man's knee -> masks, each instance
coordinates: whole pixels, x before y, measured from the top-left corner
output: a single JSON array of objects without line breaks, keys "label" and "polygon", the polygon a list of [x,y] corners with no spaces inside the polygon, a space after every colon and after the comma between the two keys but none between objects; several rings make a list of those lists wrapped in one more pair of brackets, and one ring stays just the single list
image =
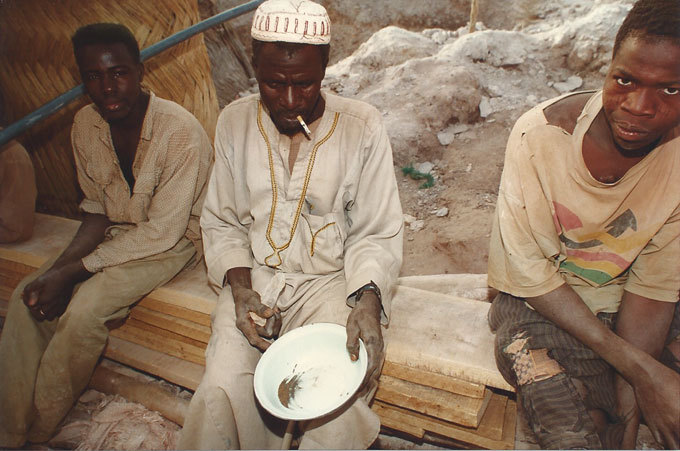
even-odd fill
[{"label": "man's knee", "polygon": [[505,369],[512,378],[510,382],[516,386],[527,418],[542,448],[550,449],[557,448],[592,448],[601,446],[593,423],[585,407],[584,400],[588,395],[586,386],[580,380],[569,377],[562,366],[550,356],[549,350],[545,348],[533,349],[529,348],[529,339],[526,332],[518,332],[508,340],[500,349]]},{"label": "man's knee", "polygon": [[516,380],[516,384],[520,386],[542,381],[555,376],[564,372],[560,364],[549,355],[549,350],[545,348],[535,349],[528,349],[529,339],[525,332],[519,332],[513,336],[510,342],[502,348],[502,355],[511,367]]},{"label": "man's knee", "polygon": [[239,449],[239,443],[235,419],[231,402],[226,392],[216,384],[203,380],[192,398],[181,435],[180,442],[180,448],[191,449]]}]

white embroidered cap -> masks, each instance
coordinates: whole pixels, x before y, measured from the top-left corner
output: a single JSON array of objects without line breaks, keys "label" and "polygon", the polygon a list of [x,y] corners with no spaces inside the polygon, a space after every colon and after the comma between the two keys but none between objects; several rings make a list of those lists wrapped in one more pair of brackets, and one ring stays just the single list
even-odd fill
[{"label": "white embroidered cap", "polygon": [[267,42],[281,41],[286,42],[319,45],[330,43],[330,20],[324,7],[309,0],[267,0],[258,7],[254,16],[251,29],[251,36],[257,40]]}]

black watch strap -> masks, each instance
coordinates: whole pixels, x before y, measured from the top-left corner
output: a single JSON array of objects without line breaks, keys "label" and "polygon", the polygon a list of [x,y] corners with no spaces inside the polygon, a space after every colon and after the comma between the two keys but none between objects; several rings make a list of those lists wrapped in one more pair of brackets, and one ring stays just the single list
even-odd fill
[{"label": "black watch strap", "polygon": [[380,302],[381,300],[382,302],[381,293],[379,287],[371,280],[369,283],[363,286],[356,291],[356,302],[358,302],[363,294],[367,291],[373,291],[377,296]]}]

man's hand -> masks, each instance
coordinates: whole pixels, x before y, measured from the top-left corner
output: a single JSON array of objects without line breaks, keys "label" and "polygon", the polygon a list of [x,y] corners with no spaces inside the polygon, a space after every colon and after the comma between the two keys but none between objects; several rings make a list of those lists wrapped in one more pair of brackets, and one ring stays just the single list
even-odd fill
[{"label": "man's hand", "polygon": [[359,356],[359,337],[363,340],[367,352],[368,360],[367,373],[360,390],[365,394],[377,385],[380,374],[381,365],[383,358],[383,343],[382,332],[380,323],[382,307],[378,297],[373,291],[365,291],[349,315],[346,328],[347,332],[347,349],[352,360],[356,361]]},{"label": "man's hand", "polygon": [[49,270],[27,285],[22,292],[22,298],[25,304],[29,309],[32,315],[37,321],[52,320],[62,315],[71,299],[74,287],[82,278],[83,265],[79,261],[68,264],[60,265],[55,264]]},{"label": "man's hand", "polygon": [[617,317],[616,333],[637,349],[644,352],[628,373],[619,372],[631,386],[627,388],[625,382],[617,380],[617,404],[626,421],[626,428],[621,446],[634,448],[640,413],[657,441],[668,448],[677,449],[680,443],[680,376],[658,361],[666,342],[676,304],[649,299],[625,290]]},{"label": "man's hand", "polygon": [[647,372],[632,382],[638,406],[646,423],[657,442],[663,445],[668,449],[680,449],[680,375],[657,361],[653,361],[654,365],[650,365]]},{"label": "man's hand", "polygon": [[[236,325],[251,345],[264,352],[272,344],[265,339],[278,337],[282,324],[280,312],[276,308],[272,309],[261,303],[260,295],[251,288],[250,268],[233,268],[227,271],[226,279],[230,285],[235,306]],[[250,314],[253,313],[266,320],[264,325],[257,325]]]},{"label": "man's hand", "polygon": [[92,276],[90,272],[86,270],[82,263],[82,258],[91,253],[105,238],[105,231],[112,223],[104,214],[85,214],[76,234],[67,247],[47,271],[25,287],[22,293],[22,299],[37,321],[51,320],[63,314],[70,301],[75,285]]}]

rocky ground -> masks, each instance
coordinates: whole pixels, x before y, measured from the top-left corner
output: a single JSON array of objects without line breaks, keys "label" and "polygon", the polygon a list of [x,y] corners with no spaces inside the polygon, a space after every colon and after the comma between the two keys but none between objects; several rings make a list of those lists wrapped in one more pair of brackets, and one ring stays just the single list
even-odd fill
[{"label": "rocky ground", "polygon": [[[342,95],[367,101],[382,111],[394,151],[395,165],[407,227],[403,274],[486,273],[489,233],[503,164],[504,146],[512,125],[519,115],[537,103],[570,91],[599,88],[607,68],[615,33],[633,1],[595,0],[522,0],[514,2],[499,0],[480,0],[474,34],[469,32],[470,2],[466,0],[419,2],[400,0],[366,2],[349,0],[341,2],[324,1],[334,22],[331,64],[327,71],[325,87]],[[232,32],[239,37],[247,54],[250,40],[247,16],[234,21]],[[422,181],[403,175],[403,169],[410,167],[431,175],[435,181],[432,187],[421,189]],[[231,73],[221,66],[231,61],[212,57],[213,73],[218,86],[223,73]],[[212,12],[236,5],[236,0],[213,0]],[[255,90],[254,82],[245,75],[241,95]],[[221,90],[219,103],[224,104],[240,94]]]},{"label": "rocky ground", "polygon": [[[415,2],[411,0],[337,1],[324,0],[334,24],[331,60],[324,87],[345,96],[362,99],[376,106],[382,113],[393,146],[395,166],[406,223],[405,253],[402,274],[486,273],[489,233],[502,169],[505,143],[512,125],[520,114],[539,102],[570,91],[599,88],[605,75],[615,33],[633,0],[480,0],[475,31],[470,34],[467,23],[470,11],[469,0]],[[171,449],[178,426],[144,409],[126,414],[118,399],[87,391],[66,426],[71,428],[70,447],[124,449]],[[255,88],[248,62],[250,14],[206,36],[221,106]],[[242,0],[199,0],[205,17],[238,4]],[[377,448],[433,448],[382,435]],[[426,180],[416,180],[403,173],[406,167],[431,176],[433,186],[421,187]],[[118,429],[111,418],[127,421],[134,417],[136,426]],[[144,433],[138,425],[148,425]],[[640,444],[650,449],[649,441]]]}]

